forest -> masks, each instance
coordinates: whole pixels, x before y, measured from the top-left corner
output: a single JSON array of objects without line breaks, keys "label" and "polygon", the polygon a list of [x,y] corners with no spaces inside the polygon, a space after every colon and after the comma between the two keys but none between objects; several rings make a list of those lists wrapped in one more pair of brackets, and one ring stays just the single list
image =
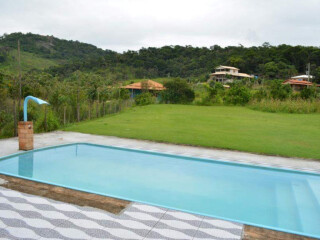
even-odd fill
[{"label": "forest", "polygon": [[[313,46],[292,46],[283,44],[276,47],[264,42],[261,46],[244,47],[243,45],[223,47],[214,44],[210,47],[171,46],[143,48],[137,51],[128,51],[121,53],[109,50],[103,50],[93,45],[75,41],[59,39],[53,36],[45,36],[29,33],[13,33],[0,36],[0,137],[8,137],[16,135],[16,122],[22,118],[22,99],[28,95],[33,95],[50,101],[50,106],[41,108],[31,104],[29,118],[35,122],[35,128],[37,132],[54,130],[60,126],[83,120],[95,118],[120,111],[135,104],[133,100],[129,98],[129,92],[119,87],[132,82],[149,78],[154,79],[161,78],[168,90],[163,93],[162,102],[204,105],[225,104],[238,105],[247,105],[254,109],[263,109],[269,111],[276,111],[280,108],[288,112],[319,112],[319,90],[314,87],[300,93],[296,93],[281,85],[282,81],[296,74],[305,74],[307,64],[311,63],[311,74],[316,77],[312,81],[320,83],[320,48]],[[240,68],[240,72],[245,72],[256,76],[253,81],[242,81],[231,85],[231,90],[225,90],[221,85],[207,82],[209,74],[219,65],[228,65]],[[136,103],[148,104],[157,101],[154,97],[147,93],[138,98]],[[180,88],[187,95],[177,98],[174,90]],[[287,102],[296,101],[294,107]],[[20,44],[20,55],[18,51],[18,40]],[[172,95],[176,99],[169,99]]]},{"label": "forest", "polygon": [[307,64],[311,62],[311,70],[312,74],[317,76],[317,81],[319,81],[320,63],[320,48],[312,46],[292,46],[283,44],[277,46],[273,46],[268,43],[264,43],[260,46],[246,47],[241,45],[235,46],[221,47],[217,45],[213,45],[209,48],[205,47],[179,46],[166,46],[159,48],[143,48],[138,51],[127,51],[122,53],[118,53],[110,50],[103,50],[92,45],[75,41],[62,40],[51,36],[43,36],[30,33],[26,34],[18,33],[13,33],[8,35],[6,34],[0,37],[0,64],[4,64],[10,57],[9,51],[17,49],[17,41],[21,40],[21,50],[25,52],[34,54],[44,59],[50,59],[56,61],[56,65],[45,70],[54,75],[68,75],[77,70],[86,71],[97,71],[106,69],[125,68],[124,75],[133,76],[137,78],[149,77],[147,78],[166,77],[199,78],[205,80],[206,75],[214,71],[214,68],[219,65],[229,65],[240,68],[241,72],[257,75],[262,78],[271,79],[287,78],[296,73],[305,73]]}]

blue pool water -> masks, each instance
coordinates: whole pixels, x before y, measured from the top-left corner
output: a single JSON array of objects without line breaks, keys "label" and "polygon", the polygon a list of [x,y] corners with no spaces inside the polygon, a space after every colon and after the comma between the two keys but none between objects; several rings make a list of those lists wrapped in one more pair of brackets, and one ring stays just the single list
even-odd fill
[{"label": "blue pool water", "polygon": [[162,154],[89,144],[71,144],[51,148],[47,148],[13,155],[0,159],[0,173],[85,191],[93,193],[156,205],[248,224],[314,237],[320,237],[320,175],[273,168],[256,167],[248,165]]}]

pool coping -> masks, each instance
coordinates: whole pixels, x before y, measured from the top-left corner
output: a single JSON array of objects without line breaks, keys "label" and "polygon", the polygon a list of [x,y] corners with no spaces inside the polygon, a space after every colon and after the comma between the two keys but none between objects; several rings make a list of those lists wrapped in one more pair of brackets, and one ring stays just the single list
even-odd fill
[{"label": "pool coping", "polygon": [[[255,168],[275,171],[296,173],[297,174],[305,174],[317,176],[320,176],[320,173],[308,171],[292,169],[288,168],[280,167],[266,166],[256,165],[248,163],[238,162],[231,161],[218,159],[218,160],[206,158],[180,155],[169,153],[165,153],[148,150],[135,149],[116,146],[107,145],[91,143],[83,142],[75,142],[73,143],[61,144],[39,148],[25,152],[21,152],[10,154],[6,156],[0,157],[0,161],[13,157],[21,155],[32,152],[36,152],[44,150],[49,149],[60,147],[76,145],[88,145],[107,148],[141,153],[150,154],[161,156],[168,156],[182,159],[187,160],[200,161],[205,162],[212,163],[216,162],[229,165],[234,165],[244,167]],[[103,193],[93,191],[89,191],[78,188],[66,186],[62,184],[55,184],[41,180],[36,179],[27,177],[23,177],[11,174],[0,172],[0,174],[19,178],[37,182],[46,184],[70,189],[78,191],[90,193],[104,196],[108,197],[121,199],[133,202],[137,202],[141,203],[175,210],[189,213],[194,214],[199,214],[203,216],[215,218],[224,220],[253,226],[267,229],[274,230],[286,233],[295,234],[301,236],[316,238],[319,238],[320,236],[309,234],[302,234],[299,232],[294,231],[290,231],[280,228],[275,228],[249,222],[236,220],[213,215],[209,215],[179,208],[169,207],[164,205],[151,203],[139,200],[129,198],[125,198],[113,195],[107,195]]]},{"label": "pool coping", "polygon": [[0,180],[3,179],[3,183],[0,183],[0,187],[33,195],[48,198],[57,201],[59,201],[80,206],[85,206],[93,208],[100,209],[107,212],[118,215],[129,206],[132,202],[120,199],[112,198],[87,192],[80,191],[74,190],[67,188],[60,187],[56,185],[47,184],[36,181],[29,180],[17,177],[7,176],[9,175],[0,174]]}]

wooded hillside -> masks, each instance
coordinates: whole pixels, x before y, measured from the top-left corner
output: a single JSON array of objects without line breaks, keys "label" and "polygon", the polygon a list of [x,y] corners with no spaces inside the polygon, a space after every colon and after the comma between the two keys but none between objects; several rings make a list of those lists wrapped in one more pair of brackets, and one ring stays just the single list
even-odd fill
[{"label": "wooded hillside", "polygon": [[21,42],[21,50],[32,55],[34,58],[43,59],[43,61],[51,60],[55,64],[35,64],[34,68],[39,69],[50,68],[49,72],[54,75],[69,75],[76,70],[93,71],[103,70],[107,68],[114,69],[129,68],[131,72],[126,75],[132,75],[137,78],[150,77],[181,77],[186,78],[195,77],[202,81],[206,80],[208,74],[214,71],[215,67],[221,64],[234,66],[240,68],[240,71],[256,75],[260,77],[268,79],[281,78],[286,78],[298,73],[305,73],[307,63],[311,62],[311,74],[316,75],[318,80],[320,79],[320,48],[311,46],[294,46],[286,45],[272,46],[266,42],[262,46],[253,47],[235,46],[221,47],[215,44],[209,48],[203,47],[203,48],[188,46],[166,46],[159,48],[143,48],[138,51],[129,51],[122,53],[118,53],[108,50],[103,50],[92,45],[75,41],[62,40],[51,36],[44,36],[33,34],[14,33],[0,37],[0,70],[4,66],[8,66],[8,61],[12,61],[13,56],[10,57],[10,52],[17,48],[17,44],[18,38]]}]

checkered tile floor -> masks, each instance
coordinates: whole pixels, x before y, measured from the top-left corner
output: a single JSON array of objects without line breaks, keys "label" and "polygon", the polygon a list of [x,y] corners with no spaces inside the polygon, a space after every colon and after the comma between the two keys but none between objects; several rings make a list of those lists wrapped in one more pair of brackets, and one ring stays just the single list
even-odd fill
[{"label": "checkered tile floor", "polygon": [[120,214],[116,215],[100,210],[87,207],[81,207],[19,192],[0,187],[0,239],[160,239],[198,239],[202,240],[207,239],[241,239],[243,225],[235,223],[200,216],[137,203],[133,203]]}]

